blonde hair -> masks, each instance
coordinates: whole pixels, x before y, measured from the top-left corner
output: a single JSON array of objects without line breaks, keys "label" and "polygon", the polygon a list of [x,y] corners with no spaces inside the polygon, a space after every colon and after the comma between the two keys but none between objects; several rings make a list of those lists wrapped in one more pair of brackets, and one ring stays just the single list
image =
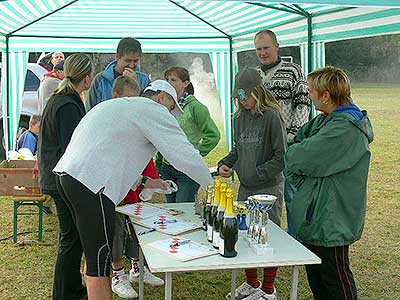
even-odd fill
[{"label": "blonde hair", "polygon": [[128,97],[139,96],[140,94],[140,88],[138,82],[134,79],[130,77],[123,75],[119,75],[114,81],[112,89],[112,93],[117,95],[119,97]]},{"label": "blonde hair", "polygon": [[37,115],[35,114],[31,116],[29,122],[29,126],[33,126],[38,123],[40,123],[41,119],[41,115]]},{"label": "blonde hair", "polygon": [[[268,110],[275,110],[281,112],[282,108],[280,104],[275,98],[270,91],[266,89],[266,87],[262,84],[260,84],[255,87],[251,93],[251,94],[256,101],[255,107],[255,111],[261,114],[265,111]],[[236,100],[237,102],[237,109],[235,113],[235,117],[239,116],[242,110],[246,110],[240,100]]]},{"label": "blonde hair", "polygon": [[339,107],[341,106],[345,106],[353,102],[351,96],[351,92],[350,81],[346,73],[342,69],[331,66],[327,66],[320,68],[313,71],[307,75],[307,82],[309,87],[317,91],[320,97],[325,91],[329,92],[332,102]]},{"label": "blonde hair", "polygon": [[54,92],[55,95],[66,95],[76,93],[74,85],[78,84],[83,81],[87,75],[91,76],[94,72],[94,65],[91,59],[85,54],[79,54],[74,54],[70,56],[65,60],[64,65],[64,73],[65,77],[59,84],[57,88]]}]

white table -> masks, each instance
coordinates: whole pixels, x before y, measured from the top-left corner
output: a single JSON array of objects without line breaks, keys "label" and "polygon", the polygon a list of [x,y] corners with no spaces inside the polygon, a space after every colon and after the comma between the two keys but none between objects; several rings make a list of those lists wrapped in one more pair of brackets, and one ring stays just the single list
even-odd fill
[{"label": "white table", "polygon": [[[206,271],[219,270],[232,270],[231,291],[231,295],[233,295],[236,287],[236,278],[238,270],[247,268],[293,266],[292,273],[292,285],[291,289],[290,300],[296,300],[298,284],[299,266],[310,264],[317,264],[321,263],[319,258],[301,244],[272,222],[269,222],[269,238],[270,244],[274,249],[274,254],[268,257],[262,256],[257,256],[244,240],[239,239],[237,247],[238,255],[233,258],[225,258],[219,255],[215,255],[197,259],[187,262],[183,262],[168,258],[162,253],[147,245],[151,242],[168,238],[169,236],[158,232],[154,232],[139,236],[137,236],[140,244],[140,262],[139,300],[144,300],[143,274],[142,274],[144,259],[145,258],[149,268],[153,272],[165,272],[165,300],[172,300],[172,276],[174,272]],[[199,217],[194,215],[193,203],[184,203],[180,204],[164,204],[165,207],[178,209],[184,211],[184,214],[178,217],[195,222],[200,223]],[[203,243],[207,243],[206,234],[202,229],[182,235],[182,236],[196,242]],[[134,223],[135,233],[137,233],[147,229]]]}]

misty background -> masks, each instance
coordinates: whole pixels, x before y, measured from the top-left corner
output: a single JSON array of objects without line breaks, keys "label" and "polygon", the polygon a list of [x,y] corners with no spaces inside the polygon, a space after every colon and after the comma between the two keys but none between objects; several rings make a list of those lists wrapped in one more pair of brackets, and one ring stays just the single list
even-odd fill
[{"label": "misty background", "polygon": [[[390,35],[325,43],[326,59],[326,65],[333,65],[344,69],[349,76],[352,83],[381,83],[400,84],[400,34]],[[208,107],[214,119],[221,128],[222,124],[221,112],[210,58],[208,54],[196,53],[143,53],[141,60],[141,71],[150,75],[152,80],[164,78],[164,71],[170,67],[175,66],[183,67],[189,70],[191,79],[195,89],[195,96]],[[245,66],[254,67],[259,63],[254,50],[238,53],[239,70]],[[102,71],[108,63],[114,59],[115,54],[88,53],[93,59],[96,65],[96,73]],[[280,49],[280,56],[290,56],[296,64],[300,64],[300,47],[286,47]],[[36,62],[41,53],[30,53],[29,62]],[[67,57],[71,53],[65,53]]]}]

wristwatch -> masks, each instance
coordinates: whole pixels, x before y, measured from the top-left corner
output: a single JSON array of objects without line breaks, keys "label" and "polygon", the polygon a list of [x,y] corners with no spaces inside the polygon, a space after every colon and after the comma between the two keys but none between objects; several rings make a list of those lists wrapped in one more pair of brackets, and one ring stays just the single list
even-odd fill
[{"label": "wristwatch", "polygon": [[148,179],[150,179],[150,177],[146,176],[145,176],[143,174],[140,186],[143,190],[144,188],[144,187]]}]

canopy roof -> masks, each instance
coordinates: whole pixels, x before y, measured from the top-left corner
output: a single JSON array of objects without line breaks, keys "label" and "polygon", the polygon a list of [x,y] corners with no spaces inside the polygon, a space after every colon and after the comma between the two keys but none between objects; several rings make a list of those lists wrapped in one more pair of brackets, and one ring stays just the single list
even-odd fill
[{"label": "canopy roof", "polygon": [[120,39],[127,36],[132,36],[140,40],[144,52],[203,52],[210,54],[224,120],[225,133],[229,143],[232,136],[230,119],[232,111],[230,96],[232,78],[236,69],[235,52],[253,49],[254,34],[261,29],[271,29],[276,33],[281,46],[300,46],[301,63],[305,73],[314,68],[323,66],[325,61],[324,46],[325,42],[387,34],[400,33],[400,0],[291,0],[283,2],[275,0],[253,1],[227,0],[229,1],[140,0],[0,0],[0,51],[2,51],[2,60],[7,66],[2,69],[3,109],[3,114],[9,117],[3,119],[8,147],[13,147],[18,125],[28,54],[32,52],[61,50],[67,52],[114,52]]},{"label": "canopy roof", "polygon": [[[156,51],[188,50],[184,45],[191,45],[189,50],[205,52],[222,50],[229,46],[226,39],[233,39],[232,47],[234,51],[251,49],[254,32],[266,28],[273,28],[279,38],[281,45],[296,45],[307,42],[308,38],[307,16],[312,17],[312,41],[329,41],[342,39],[400,32],[400,0],[363,1],[345,0],[305,0],[287,1],[283,4],[278,1],[188,1],[180,0],[176,1],[160,0],[151,1],[125,0],[33,0],[10,0],[0,2],[1,13],[0,32],[0,48],[6,49],[5,36],[9,36],[9,51],[27,50],[28,45],[34,51],[51,50],[62,45],[69,44],[72,50],[83,47],[83,51],[104,51],[108,49],[114,51],[115,40],[130,35],[139,39],[143,42],[145,50]],[[204,43],[210,44],[210,49],[204,47]]]}]

